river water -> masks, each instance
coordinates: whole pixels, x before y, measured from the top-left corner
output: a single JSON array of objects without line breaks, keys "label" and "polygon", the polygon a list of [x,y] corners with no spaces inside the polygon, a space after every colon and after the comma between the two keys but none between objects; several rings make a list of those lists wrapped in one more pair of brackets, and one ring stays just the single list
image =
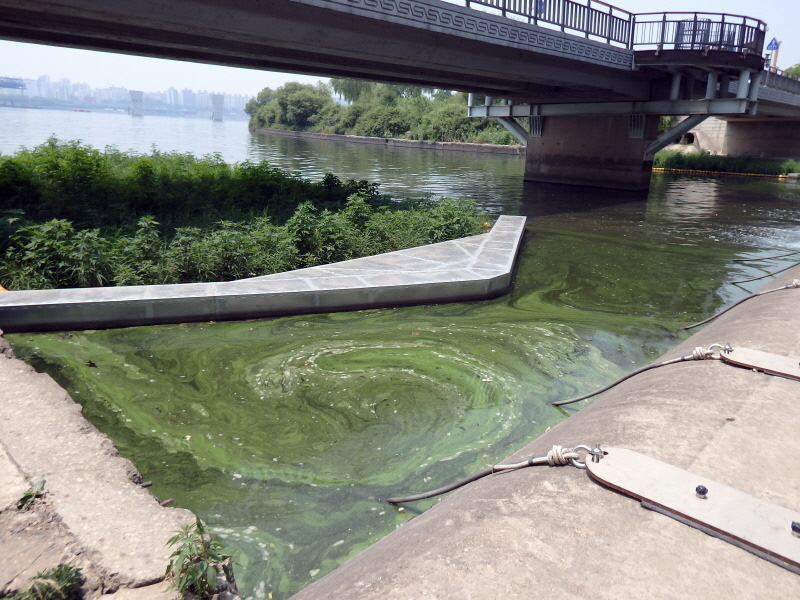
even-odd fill
[{"label": "river water", "polygon": [[[235,555],[240,588],[249,598],[286,598],[436,502],[401,511],[378,501],[383,496],[434,488],[497,461],[579,409],[560,410],[545,403],[589,391],[657,358],[689,334],[678,329],[759,288],[764,282],[730,283],[788,265],[788,259],[739,264],[733,258],[763,256],[800,248],[800,185],[772,180],[655,176],[648,195],[521,183],[523,160],[513,156],[467,155],[252,136],[238,123],[215,123],[156,117],[135,120],[124,115],[65,114],[65,121],[78,125],[41,131],[104,146],[110,129],[120,136],[116,146],[146,152],[154,141],[162,150],[218,152],[228,160],[265,159],[314,179],[329,170],[342,177],[369,178],[396,196],[455,194],[475,198],[489,213],[524,214],[530,218],[512,293],[491,301],[230,322],[8,336],[16,352],[52,375],[83,405],[86,416],[111,438],[153,484],[153,493],[197,512]],[[24,135],[0,142],[1,151],[42,142]],[[35,115],[46,111],[8,111]]]}]

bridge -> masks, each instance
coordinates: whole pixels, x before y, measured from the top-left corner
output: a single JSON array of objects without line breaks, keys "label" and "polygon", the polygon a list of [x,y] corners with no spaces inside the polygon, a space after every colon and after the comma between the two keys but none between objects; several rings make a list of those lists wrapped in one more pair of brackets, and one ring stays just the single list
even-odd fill
[{"label": "bridge", "polygon": [[[770,151],[800,156],[800,81],[765,69],[763,50],[766,25],[757,19],[733,15],[697,13],[634,14],[596,0],[466,0],[466,6],[436,0],[231,0],[0,0],[0,38],[21,41],[242,67],[340,77],[350,77],[471,92],[484,98],[469,108],[469,115],[497,117],[527,146],[526,179],[642,190],[648,186],[653,152],[711,115],[723,116],[758,156]],[[688,116],[673,130],[659,136],[657,126],[659,115]]]}]

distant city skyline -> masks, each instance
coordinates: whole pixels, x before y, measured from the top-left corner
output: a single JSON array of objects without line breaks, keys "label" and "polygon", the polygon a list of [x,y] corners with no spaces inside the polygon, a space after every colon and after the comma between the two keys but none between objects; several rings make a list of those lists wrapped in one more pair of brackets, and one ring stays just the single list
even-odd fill
[{"label": "distant city skyline", "polygon": [[173,87],[180,89],[208,90],[214,92],[255,96],[265,87],[278,87],[290,81],[314,83],[328,79],[296,74],[273,72],[111,53],[0,40],[0,56],[5,58],[0,64],[0,76],[35,79],[42,75],[47,75],[53,80],[67,79],[77,82],[85,82],[93,88],[123,87],[148,92],[159,92]]},{"label": "distant city skyline", "polygon": [[[45,73],[36,78],[19,77],[26,85],[26,89],[0,88],[0,94],[24,96],[30,98],[48,98],[63,101],[75,101],[83,103],[120,103],[127,104],[129,100],[129,93],[133,88],[122,86],[94,87],[83,81],[73,81],[68,78],[54,78]],[[174,85],[166,89],[150,91],[138,90],[143,92],[145,103],[156,103],[193,108],[207,108],[212,106],[211,94],[222,94],[225,98],[224,104],[226,109],[243,111],[245,104],[255,95],[249,94],[232,94],[222,91],[197,90],[189,88],[178,89]]]}]

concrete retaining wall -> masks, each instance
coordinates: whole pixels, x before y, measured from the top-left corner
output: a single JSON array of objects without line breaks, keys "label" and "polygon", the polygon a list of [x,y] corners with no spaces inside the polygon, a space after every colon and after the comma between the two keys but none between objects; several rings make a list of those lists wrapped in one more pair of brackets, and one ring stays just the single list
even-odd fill
[{"label": "concrete retaining wall", "polygon": [[[81,568],[86,578],[84,589],[88,598],[105,597],[112,599],[163,600],[176,598],[165,590],[164,573],[171,551],[165,544],[182,523],[193,522],[194,516],[189,510],[162,507],[154,496],[140,485],[141,479],[135,467],[119,454],[112,441],[84,419],[81,407],[46,374],[39,374],[6,351],[0,353],[0,487],[6,492],[0,500],[0,595],[24,587],[36,573],[67,562]],[[16,501],[43,476],[46,480],[44,501],[29,512],[16,511]]]}]

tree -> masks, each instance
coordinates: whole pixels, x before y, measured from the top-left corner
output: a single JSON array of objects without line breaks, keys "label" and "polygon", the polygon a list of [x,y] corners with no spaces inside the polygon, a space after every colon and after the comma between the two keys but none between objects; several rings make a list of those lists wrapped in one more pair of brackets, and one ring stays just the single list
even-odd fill
[{"label": "tree", "polygon": [[330,81],[331,88],[335,94],[349,103],[355,102],[359,97],[363,96],[371,95],[374,91],[378,84],[373,82],[365,81],[356,79],[342,78],[332,78]]},{"label": "tree", "polygon": [[798,77],[800,77],[800,63],[798,63],[789,68],[784,71],[784,73]]},{"label": "tree", "polygon": [[[271,128],[328,133],[382,137],[401,137],[410,139],[502,144],[516,143],[514,138],[496,120],[467,117],[467,93],[412,86],[372,82],[347,78],[334,78],[329,83],[313,85],[290,82],[274,90],[265,87],[247,106],[251,128]],[[332,94],[336,94],[349,104],[343,105],[333,100]],[[476,100],[482,103],[482,95]]]},{"label": "tree", "polygon": [[252,117],[258,108],[265,105],[276,98],[275,91],[270,88],[264,88],[257,96],[256,98],[249,100],[245,107],[245,112]]},{"label": "tree", "polygon": [[334,104],[330,94],[330,87],[324,83],[313,85],[294,82],[289,82],[274,90],[266,88],[261,91],[256,98],[248,103],[245,110],[251,115],[250,126],[254,128],[261,127],[271,127],[295,130],[305,130],[313,123],[314,119],[327,105]]}]

